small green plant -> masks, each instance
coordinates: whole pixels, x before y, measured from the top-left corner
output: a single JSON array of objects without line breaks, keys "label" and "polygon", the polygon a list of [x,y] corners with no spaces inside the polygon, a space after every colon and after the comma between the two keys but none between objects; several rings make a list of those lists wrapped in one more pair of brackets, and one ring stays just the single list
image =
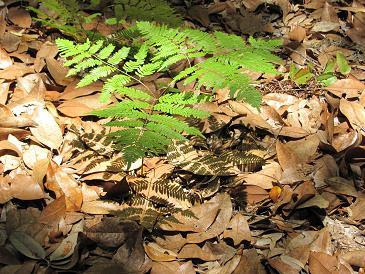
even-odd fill
[{"label": "small green plant", "polygon": [[325,86],[328,86],[338,80],[336,73],[345,76],[349,74],[351,70],[351,68],[348,64],[347,60],[342,52],[338,51],[336,54],[336,59],[329,59],[323,71],[317,76],[313,73],[313,67],[309,66],[303,68],[299,68],[292,64],[290,68],[289,75],[290,79],[298,85],[304,85],[308,83],[311,79],[315,78],[319,82]]},{"label": "small green plant", "polygon": [[[94,43],[87,41],[81,44],[75,44],[71,41],[57,38],[56,42],[63,57],[68,59],[64,65],[71,67],[68,75],[74,75],[81,72],[85,73],[77,87],[85,86],[101,79],[105,82],[101,94],[101,100],[105,101],[115,92],[124,96],[124,100],[106,109],[93,112],[100,117],[107,117],[113,120],[106,125],[122,128],[110,135],[115,142],[117,147],[122,151],[127,162],[131,163],[147,154],[159,154],[165,152],[172,140],[185,140],[184,134],[202,136],[199,130],[188,125],[182,118],[192,117],[202,119],[210,114],[193,107],[197,104],[209,100],[210,96],[199,92],[201,87],[216,89],[221,88],[229,88],[231,97],[240,100],[244,100],[256,107],[260,106],[261,94],[250,83],[249,77],[242,72],[242,68],[265,73],[276,73],[274,62],[282,61],[270,52],[282,44],[280,40],[263,41],[250,38],[249,45],[245,43],[241,37],[218,32],[208,34],[197,30],[172,28],[142,21],[136,24],[138,30],[141,35],[142,44],[138,48],[122,47],[118,49],[112,44],[106,44],[101,40]],[[170,66],[182,61],[189,61],[196,57],[202,57],[207,58],[204,62],[189,66],[174,77],[173,82],[156,92],[152,92],[143,82],[143,78],[157,72],[168,73]],[[184,84],[195,83],[196,92],[181,93],[174,88],[175,81],[184,80]],[[135,88],[133,83],[139,83],[142,88]]]}]

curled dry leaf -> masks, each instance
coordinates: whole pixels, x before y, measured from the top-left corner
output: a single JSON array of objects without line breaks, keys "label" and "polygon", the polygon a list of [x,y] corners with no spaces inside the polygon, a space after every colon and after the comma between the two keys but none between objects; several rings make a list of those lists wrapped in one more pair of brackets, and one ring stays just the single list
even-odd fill
[{"label": "curled dry leaf", "polygon": [[46,188],[56,193],[56,199],[64,195],[66,200],[66,211],[76,211],[80,210],[82,202],[82,192],[76,180],[71,177],[72,176],[68,174],[57,164],[52,159],[48,167],[47,176]]}]

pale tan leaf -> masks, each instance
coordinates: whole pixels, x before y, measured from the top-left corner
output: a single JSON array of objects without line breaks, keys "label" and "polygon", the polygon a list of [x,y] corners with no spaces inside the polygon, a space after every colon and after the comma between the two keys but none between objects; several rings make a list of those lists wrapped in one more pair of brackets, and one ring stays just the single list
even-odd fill
[{"label": "pale tan leaf", "polygon": [[17,198],[23,200],[33,200],[40,199],[44,198],[45,195],[42,189],[38,183],[34,181],[34,179],[30,176],[22,174],[17,174],[14,178],[10,180],[11,188],[11,193],[14,198]]},{"label": "pale tan leaf", "polygon": [[200,259],[204,261],[214,261],[218,259],[219,257],[213,253],[210,249],[208,245],[204,245],[203,248],[200,247],[196,244],[186,244],[178,254],[178,258],[182,259],[186,259],[191,258]]},{"label": "pale tan leaf", "polygon": [[151,242],[149,243],[145,243],[144,246],[145,251],[151,260],[161,262],[165,262],[172,261],[176,260],[177,254],[170,250],[163,248],[157,244],[155,243]]},{"label": "pale tan leaf", "polygon": [[0,78],[2,78],[6,80],[14,80],[26,74],[33,73],[34,73],[34,69],[30,66],[28,66],[22,63],[14,63],[14,64],[10,66],[3,70],[0,70]]},{"label": "pale tan leaf", "polygon": [[13,62],[12,60],[6,51],[0,48],[0,69],[5,69],[11,66],[12,66]]},{"label": "pale tan leaf", "polygon": [[12,199],[11,187],[10,186],[9,181],[9,177],[6,177],[0,176],[0,204],[3,204],[7,202]]},{"label": "pale tan leaf", "polygon": [[31,128],[32,134],[43,144],[53,149],[58,149],[63,141],[62,134],[61,130],[59,126],[52,115],[48,111],[41,107],[37,107],[33,113],[32,118],[38,125],[36,128]]},{"label": "pale tan leaf", "polygon": [[359,131],[364,130],[365,128],[365,112],[364,105],[363,107],[360,103],[349,101],[347,100],[342,98],[340,101],[340,108],[341,112],[345,115],[353,128],[358,130]]},{"label": "pale tan leaf", "polygon": [[39,161],[48,159],[50,156],[50,151],[37,145],[30,145],[28,149],[24,150],[22,157],[25,164],[31,169],[33,169],[37,161],[38,162]]},{"label": "pale tan leaf", "polygon": [[358,80],[350,78],[346,79],[341,79],[326,87],[324,88],[329,91],[335,95],[341,98],[343,94],[345,94],[347,99],[348,98],[353,98],[358,97],[361,92],[365,89],[365,84]]}]

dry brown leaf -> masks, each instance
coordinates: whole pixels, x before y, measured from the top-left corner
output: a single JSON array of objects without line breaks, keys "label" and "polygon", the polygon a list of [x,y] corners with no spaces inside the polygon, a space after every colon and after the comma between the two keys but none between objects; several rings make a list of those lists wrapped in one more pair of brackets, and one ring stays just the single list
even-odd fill
[{"label": "dry brown leaf", "polygon": [[57,109],[64,114],[68,116],[73,117],[92,115],[90,113],[96,109],[105,108],[109,103],[110,105],[110,101],[106,103],[101,103],[99,97],[100,99],[100,94],[93,94],[95,95],[91,95],[72,99],[65,102],[58,106]]},{"label": "dry brown leaf", "polygon": [[57,225],[61,219],[65,216],[66,212],[66,202],[65,197],[63,194],[62,196],[56,199],[47,205],[43,210],[38,220],[42,223],[50,225]]},{"label": "dry brown leaf", "polygon": [[268,259],[268,261],[271,267],[272,267],[280,273],[291,274],[298,274],[300,270],[300,268],[298,265],[294,265],[294,266],[282,261],[281,258],[277,257],[276,258],[272,258]]},{"label": "dry brown leaf", "polygon": [[202,232],[206,231],[213,222],[217,216],[218,212],[220,209],[223,197],[221,195],[217,195],[217,196],[206,202],[202,204],[196,205],[190,208],[191,212],[198,218],[193,218],[185,217],[178,213],[174,215],[181,223],[177,223],[161,224],[161,229],[169,231],[185,231]]},{"label": "dry brown leaf", "polygon": [[94,200],[90,201],[86,201],[82,203],[81,211],[88,214],[108,214],[111,212],[120,210],[124,209],[120,206],[120,204],[116,202],[105,201],[99,200]]},{"label": "dry brown leaf", "polygon": [[12,60],[6,51],[0,48],[0,69],[5,69],[13,65],[13,61]]},{"label": "dry brown leaf", "polygon": [[30,15],[28,11],[22,8],[17,7],[13,7],[9,9],[8,13],[8,17],[10,21],[16,25],[17,25],[22,28],[29,28],[31,25],[32,20]]},{"label": "dry brown leaf", "polygon": [[87,86],[79,88],[76,88],[77,83],[78,85],[79,80],[75,80],[67,86],[62,94],[59,99],[66,100],[74,99],[74,98],[92,94],[98,91],[101,91],[103,84],[100,80]]},{"label": "dry brown leaf", "polygon": [[32,200],[41,199],[45,197],[45,195],[42,189],[38,183],[38,182],[33,181],[35,180],[30,176],[22,174],[19,174],[9,181],[10,183],[11,193],[12,197],[17,198],[23,200]]},{"label": "dry brown leaf", "polygon": [[302,162],[299,157],[288,145],[284,144],[283,144],[279,141],[277,141],[276,146],[277,155],[278,159],[280,165],[283,170],[282,178],[283,182],[287,183],[291,183],[305,179],[305,176],[300,171],[302,168]]},{"label": "dry brown leaf", "polygon": [[254,274],[252,273],[259,274],[266,274],[265,268],[264,267],[261,263],[260,259],[257,253],[256,249],[252,248],[251,249],[247,249],[243,250],[242,257],[241,255],[240,261],[236,268],[232,273],[233,274]]},{"label": "dry brown leaf", "polygon": [[352,271],[343,264],[342,265],[336,256],[332,256],[325,253],[319,252],[311,252],[310,255],[308,265],[309,263],[309,268],[311,273],[336,274],[347,274],[353,273]]},{"label": "dry brown leaf", "polygon": [[[320,141],[317,135],[316,134],[312,134],[300,140],[287,142],[285,145],[297,158],[299,162],[297,163],[307,163],[313,159],[317,151]],[[283,168],[284,170],[284,166],[282,166]]]},{"label": "dry brown leaf", "polygon": [[74,78],[66,77],[68,71],[67,67],[63,66],[63,64],[55,59],[50,57],[46,57],[45,60],[46,60],[47,68],[49,72],[57,84],[64,86],[65,86],[74,80],[72,79]]},{"label": "dry brown leaf", "polygon": [[39,125],[35,128],[30,129],[33,135],[43,144],[47,146],[52,149],[58,149],[61,145],[63,141],[62,133],[60,128],[54,118],[47,110],[42,107],[37,107],[32,114],[32,119]]},{"label": "dry brown leaf", "polygon": [[251,242],[252,240],[251,232],[250,230],[245,216],[239,213],[237,213],[231,220],[228,226],[224,232],[223,235],[224,238],[232,238],[235,246],[239,244],[243,241],[246,241]]},{"label": "dry brown leaf", "polygon": [[172,251],[176,253],[186,244],[186,240],[179,232],[178,234],[170,235],[167,234],[162,236],[163,237],[156,237],[155,240],[157,244],[164,248]]},{"label": "dry brown leaf", "polygon": [[0,70],[0,78],[2,78],[6,80],[14,80],[26,74],[33,73],[34,73],[34,69],[30,66],[28,66],[22,63],[14,63],[14,64],[10,66],[3,70]]},{"label": "dry brown leaf", "polygon": [[364,211],[365,205],[365,195],[363,194],[359,194],[355,202],[349,207],[351,210],[350,219],[353,220],[361,220],[365,219],[365,209]]},{"label": "dry brown leaf", "polygon": [[326,87],[324,88],[329,91],[335,95],[341,98],[343,94],[344,95],[348,98],[354,98],[358,97],[361,92],[365,89],[365,84],[360,81],[355,79],[350,78],[348,79],[341,79]]},{"label": "dry brown leaf", "polygon": [[295,26],[290,32],[288,35],[290,37],[288,38],[295,41],[302,42],[306,37],[306,29],[300,26]]},{"label": "dry brown leaf", "polygon": [[364,105],[363,107],[360,103],[349,101],[347,100],[342,98],[340,101],[340,110],[346,117],[350,123],[353,128],[359,131],[364,130],[365,130],[365,112]]},{"label": "dry brown leaf", "polygon": [[[260,202],[268,198],[268,192],[264,189],[258,186],[254,185],[248,185],[244,187],[243,187],[242,191],[247,194],[247,202],[252,205]],[[244,193],[240,194],[243,195],[243,194]]]},{"label": "dry brown leaf", "polygon": [[358,192],[356,189],[352,180],[348,180],[344,178],[340,177],[331,177],[324,180],[327,185],[326,189],[324,190],[335,194],[337,194],[346,195],[356,197],[358,197]]},{"label": "dry brown leaf", "polygon": [[170,250],[163,248],[156,243],[151,242],[149,243],[145,243],[144,246],[145,251],[151,260],[161,262],[175,261],[177,257],[177,254],[174,252]]},{"label": "dry brown leaf", "polygon": [[236,255],[229,261],[224,265],[211,269],[205,273],[209,274],[231,274],[237,267],[240,261],[240,256],[238,255]]},{"label": "dry brown leaf", "polygon": [[[218,194],[211,200],[217,199],[219,202],[219,210],[214,221],[207,230],[199,233],[192,233],[187,235],[187,243],[200,243],[204,241],[218,236],[225,230],[229,223],[232,213],[232,203],[229,194]],[[207,215],[207,212],[204,213]]]},{"label": "dry brown leaf", "polygon": [[172,262],[153,262],[152,265],[151,274],[171,273],[180,274],[196,274],[196,272],[191,261],[185,262],[187,263],[181,264],[176,261]]},{"label": "dry brown leaf", "polygon": [[245,181],[248,185],[255,185],[264,189],[271,189],[273,186],[272,182],[276,182],[280,180],[282,174],[282,170],[280,166],[277,162],[273,162],[266,165],[264,165],[260,171],[251,174],[245,175],[247,174],[239,175],[237,177],[237,181],[241,181],[241,180]]},{"label": "dry brown leaf", "polygon": [[190,7],[188,11],[188,15],[193,19],[196,20],[203,25],[203,26],[208,27],[210,23],[209,13],[209,9],[202,5],[195,5],[191,7]]},{"label": "dry brown leaf", "polygon": [[200,259],[204,261],[214,261],[218,259],[219,257],[212,252],[208,245],[204,245],[201,249],[197,244],[186,244],[181,250],[178,254],[178,258],[181,259],[186,259],[191,258]]},{"label": "dry brown leaf", "polygon": [[341,255],[341,258],[346,261],[350,265],[364,268],[365,266],[365,250],[352,250],[354,251],[349,251]]},{"label": "dry brown leaf", "polygon": [[82,203],[82,192],[76,180],[71,177],[71,175],[67,174],[58,164],[53,161],[51,161],[48,168],[47,175],[46,188],[52,191],[56,194],[56,199],[64,195],[66,200],[66,211],[76,211],[80,210]]},{"label": "dry brown leaf", "polygon": [[11,200],[12,199],[12,195],[9,182],[9,178],[7,175],[6,177],[0,176],[0,204],[3,204]]},{"label": "dry brown leaf", "polygon": [[50,155],[50,151],[37,145],[30,145],[29,148],[25,149],[22,156],[24,163],[31,169],[33,169],[35,165],[38,161],[49,159]]},{"label": "dry brown leaf", "polygon": [[326,186],[325,179],[332,177],[338,176],[339,174],[339,169],[335,160],[332,156],[328,155],[325,155],[319,159],[315,161],[315,165],[314,169],[315,171],[313,179],[316,187],[323,187],[325,184]]}]

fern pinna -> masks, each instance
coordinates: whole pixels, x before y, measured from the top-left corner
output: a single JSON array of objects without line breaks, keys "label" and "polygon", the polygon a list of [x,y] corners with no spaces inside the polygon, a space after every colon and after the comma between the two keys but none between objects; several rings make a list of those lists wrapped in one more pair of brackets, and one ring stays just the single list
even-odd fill
[{"label": "fern pinna", "polygon": [[[249,77],[242,73],[243,69],[275,74],[276,72],[274,64],[281,60],[270,52],[282,43],[278,40],[264,41],[250,38],[250,44],[246,44],[240,37],[219,32],[208,34],[197,30],[172,28],[165,26],[158,26],[149,22],[137,22],[136,26],[141,36],[141,44],[138,48],[122,47],[118,49],[112,43],[104,46],[105,42],[100,40],[95,43],[88,41],[82,44],[77,44],[65,39],[56,39],[62,57],[69,58],[64,65],[71,67],[68,75],[74,75],[82,72],[86,72],[77,87],[85,86],[101,79],[105,81],[101,94],[101,100],[105,101],[114,93],[118,93],[124,97],[123,101],[106,109],[93,112],[100,117],[110,117],[114,119],[106,125],[122,128],[110,134],[118,147],[124,154],[126,161],[130,163],[148,154],[158,154],[166,151],[167,146],[174,140],[185,140],[184,133],[197,136],[203,136],[199,130],[190,126],[179,117],[192,117],[201,119],[206,117],[210,114],[192,107],[196,104],[209,100],[209,96],[199,93],[200,87],[213,88],[229,88],[231,96],[240,100],[245,100],[254,106],[259,107],[261,100],[261,95],[250,83]],[[197,57],[204,57],[205,61],[188,67],[176,75],[167,88],[161,90],[157,93],[149,90],[148,86],[144,85],[142,78],[149,76],[157,72],[167,72],[170,66],[184,60],[191,60]],[[173,88],[175,82],[181,80],[187,83],[195,82],[195,87],[198,92],[181,93]],[[135,83],[139,83],[141,88],[136,88]]]}]

